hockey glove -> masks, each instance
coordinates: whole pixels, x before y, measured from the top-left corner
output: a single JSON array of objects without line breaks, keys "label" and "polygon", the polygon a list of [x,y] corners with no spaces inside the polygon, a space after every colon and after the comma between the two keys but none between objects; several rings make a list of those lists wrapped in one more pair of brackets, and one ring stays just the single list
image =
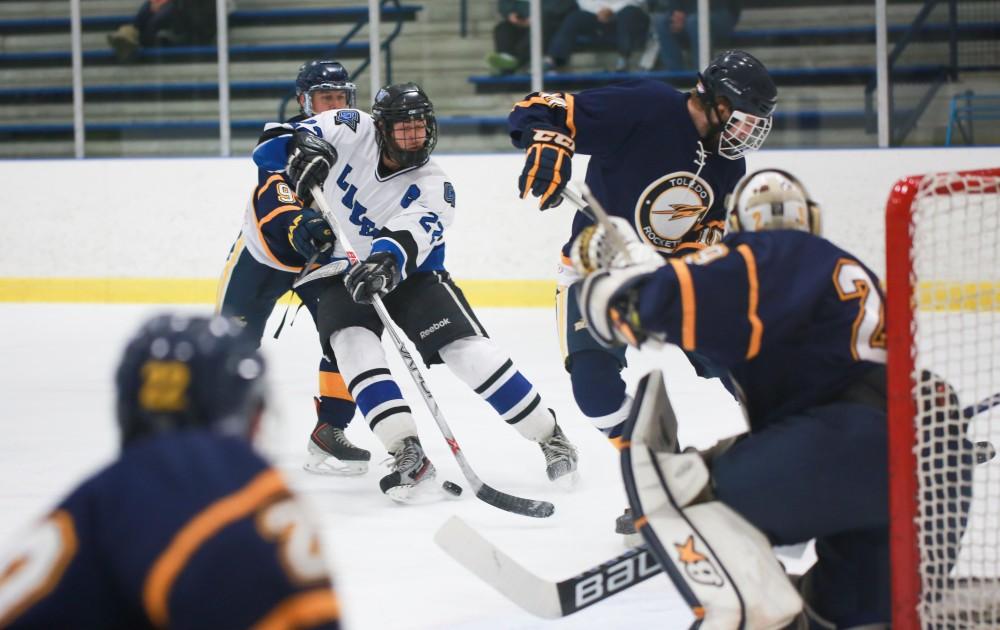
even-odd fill
[{"label": "hockey glove", "polygon": [[649,264],[655,266],[662,264],[662,259],[653,246],[641,242],[630,222],[620,217],[608,217],[614,234],[610,234],[603,224],[591,225],[584,228],[570,245],[570,257],[575,271],[583,276],[602,269],[620,268],[636,264]]},{"label": "hockey glove", "polygon": [[310,208],[304,208],[293,220],[288,231],[289,242],[295,251],[308,261],[318,250],[332,251],[332,246],[335,241],[335,237],[330,226],[318,212]]},{"label": "hockey glove", "polygon": [[532,143],[528,148],[526,154],[526,162],[518,181],[520,197],[525,198],[529,192],[536,197],[540,197],[539,208],[543,210],[560,205],[562,198],[561,193],[571,178],[572,158],[575,148],[575,143],[572,138],[558,131],[546,129],[534,129]]},{"label": "hockey glove", "polygon": [[292,140],[289,144],[289,157],[286,169],[286,177],[304,206],[312,205],[312,195],[310,191],[313,186],[322,187],[328,176],[330,170],[337,160],[337,153],[333,146],[324,140],[306,131],[297,131],[292,135]]},{"label": "hockey glove", "polygon": [[381,251],[373,253],[364,261],[353,266],[345,277],[345,286],[355,302],[362,304],[370,304],[375,295],[382,296],[394,289],[399,281],[398,264],[394,255],[388,252]]},{"label": "hockey glove", "polygon": [[603,346],[611,348],[625,344],[638,348],[651,337],[662,342],[662,336],[645,331],[639,317],[638,294],[646,275],[655,270],[657,265],[635,265],[624,268],[598,271],[587,276],[578,295],[579,307],[585,324],[591,335]]}]

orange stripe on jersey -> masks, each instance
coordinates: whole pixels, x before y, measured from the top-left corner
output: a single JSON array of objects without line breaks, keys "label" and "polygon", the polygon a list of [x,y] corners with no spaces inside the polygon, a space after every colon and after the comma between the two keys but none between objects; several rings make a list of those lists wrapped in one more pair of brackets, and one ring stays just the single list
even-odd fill
[{"label": "orange stripe on jersey", "polygon": [[566,105],[566,125],[571,137],[575,139],[575,133],[576,133],[574,117],[575,100],[573,94],[564,94]]},{"label": "orange stripe on jersey", "polygon": [[550,103],[543,98],[539,96],[533,96],[524,100],[516,102],[512,108],[512,110],[519,107],[523,107],[526,108],[536,104],[545,105],[543,106],[549,107]]},{"label": "orange stripe on jersey", "polygon": [[306,628],[338,620],[340,615],[339,604],[330,587],[324,587],[293,595],[282,601],[254,626],[254,630],[290,630],[298,628]]},{"label": "orange stripe on jersey", "polygon": [[675,248],[673,253],[681,252],[683,250],[702,250],[707,246],[703,243],[697,242],[686,242],[680,244]]},{"label": "orange stripe on jersey", "polygon": [[283,181],[283,178],[281,174],[274,174],[267,179],[264,184],[258,187],[257,192],[256,198],[259,199],[267,190],[272,184]]},{"label": "orange stripe on jersey", "polygon": [[268,258],[285,270],[292,272],[296,272],[301,271],[302,267],[289,266],[282,263],[276,258],[270,249],[263,234],[263,226],[277,216],[281,214],[294,211],[297,212],[301,210],[301,207],[293,205],[285,205],[276,208],[263,218],[257,222],[257,230],[260,242]]},{"label": "orange stripe on jersey", "polygon": [[319,371],[319,392],[321,396],[341,399],[349,401],[354,401],[341,374],[336,372]]},{"label": "orange stripe on jersey", "polygon": [[167,547],[154,562],[144,584],[143,599],[146,612],[153,625],[160,627],[168,627],[169,619],[168,603],[172,586],[188,561],[201,546],[226,526],[251,514],[276,495],[288,493],[287,487],[277,470],[267,469],[259,474],[241,489],[214,502],[194,517],[176,534]]},{"label": "orange stripe on jersey", "polygon": [[58,539],[56,543],[58,552],[55,558],[43,560],[33,560],[28,557],[29,551],[23,555],[15,558],[5,567],[0,566],[0,591],[5,583],[26,567],[34,565],[35,570],[39,562],[44,562],[48,568],[47,573],[30,577],[30,588],[25,588],[24,584],[16,588],[15,592],[21,591],[20,600],[12,603],[8,600],[5,605],[11,605],[7,614],[0,618],[0,627],[5,628],[33,606],[51,593],[59,583],[78,549],[79,544],[72,516],[66,510],[58,510],[51,515],[43,526],[48,527],[49,523],[57,529]]},{"label": "orange stripe on jersey", "polygon": [[681,345],[683,349],[690,351],[696,350],[696,298],[692,279],[687,265],[678,259],[670,259],[669,262],[677,277],[680,286],[682,309],[682,334]]},{"label": "orange stripe on jersey", "polygon": [[741,244],[736,249],[744,259],[747,268],[748,284],[748,318],[751,328],[751,333],[746,356],[747,361],[753,358],[759,353],[762,340],[763,324],[758,315],[759,291],[759,283],[755,258],[751,249],[745,244]]}]

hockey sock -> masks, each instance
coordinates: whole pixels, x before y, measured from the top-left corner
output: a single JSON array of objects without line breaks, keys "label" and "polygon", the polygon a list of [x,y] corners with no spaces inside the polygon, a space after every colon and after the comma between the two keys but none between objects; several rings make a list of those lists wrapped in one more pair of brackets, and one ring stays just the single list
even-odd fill
[{"label": "hockey sock", "polygon": [[625,393],[625,384],[620,374],[621,366],[618,360],[614,355],[598,350],[585,350],[571,354],[569,361],[569,368],[574,397],[579,408],[594,426],[610,437],[614,437],[620,434],[622,425],[629,412],[631,400]]},{"label": "hockey sock", "polygon": [[521,435],[530,440],[541,442],[551,437],[555,426],[554,417],[542,403],[541,398],[533,386],[515,367],[509,356],[498,348],[490,339],[483,337],[469,337],[452,342],[440,350],[440,355],[450,370],[492,406],[505,422],[513,426]]},{"label": "hockey sock", "polygon": [[325,359],[321,360],[319,372],[319,397],[317,405],[318,416],[320,420],[334,427],[343,429],[347,427],[355,413],[356,405],[336,364]]},{"label": "hockey sock", "polygon": [[418,435],[410,408],[404,399],[399,387],[392,378],[380,338],[369,330],[361,327],[350,327],[331,334],[330,342],[339,363],[348,390],[353,397],[375,435],[390,452],[394,452],[405,437]]}]

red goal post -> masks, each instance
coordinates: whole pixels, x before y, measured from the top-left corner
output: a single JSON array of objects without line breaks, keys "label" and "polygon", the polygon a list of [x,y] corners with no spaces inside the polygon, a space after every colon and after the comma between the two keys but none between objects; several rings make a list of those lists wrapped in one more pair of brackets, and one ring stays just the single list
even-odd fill
[{"label": "red goal post", "polygon": [[[1000,442],[1000,407],[969,416],[970,406],[1000,391],[1000,168],[907,177],[895,183],[886,207],[886,259],[890,520],[893,614],[893,630],[1000,628],[1000,461],[995,460],[975,465],[975,441]],[[918,383],[922,369],[932,371],[939,386]]]}]

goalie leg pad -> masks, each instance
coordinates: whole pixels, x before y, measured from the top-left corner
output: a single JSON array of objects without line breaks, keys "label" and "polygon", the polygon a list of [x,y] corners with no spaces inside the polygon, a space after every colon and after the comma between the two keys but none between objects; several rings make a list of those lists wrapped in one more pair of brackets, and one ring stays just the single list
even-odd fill
[{"label": "goalie leg pad", "polygon": [[701,623],[700,630],[727,630],[739,628],[782,629],[801,611],[802,601],[772,551],[768,540],[760,531],[727,506],[717,501],[691,505],[709,482],[710,475],[698,453],[676,454],[676,420],[665,391],[661,372],[655,370],[641,381],[625,431],[626,446],[622,452],[622,469],[629,501],[641,534]]}]

